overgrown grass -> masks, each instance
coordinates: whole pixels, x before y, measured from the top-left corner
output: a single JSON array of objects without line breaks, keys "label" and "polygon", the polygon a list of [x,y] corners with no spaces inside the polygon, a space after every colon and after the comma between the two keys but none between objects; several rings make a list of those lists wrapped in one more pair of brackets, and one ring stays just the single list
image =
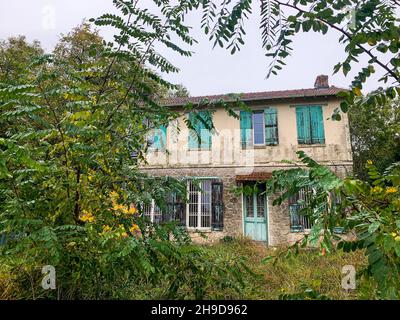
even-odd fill
[{"label": "overgrown grass", "polygon": [[341,272],[344,265],[354,265],[357,271],[362,271],[367,264],[366,257],[362,251],[347,253],[336,251],[328,255],[321,256],[317,250],[307,249],[295,255],[278,259],[275,264],[271,260],[266,263],[262,263],[263,258],[272,255],[276,255],[286,248],[269,248],[262,244],[245,239],[236,239],[232,241],[204,247],[217,259],[233,259],[237,257],[246,257],[248,267],[254,272],[256,276],[245,275],[246,283],[243,293],[239,295],[229,290],[217,292],[211,291],[213,296],[220,296],[220,298],[233,299],[239,298],[250,299],[278,299],[283,294],[296,294],[304,291],[305,286],[332,299],[375,299],[375,285],[363,277],[357,277],[357,289],[351,292],[346,292],[341,286],[341,280],[343,276]]},{"label": "overgrown grass", "polygon": [[[201,248],[210,261],[222,266],[232,264],[243,258],[245,259],[245,264],[249,270],[241,274],[243,288],[238,292],[233,286],[225,285],[223,287],[211,278],[205,284],[205,299],[279,299],[282,294],[297,294],[303,292],[306,287],[332,299],[376,299],[376,292],[374,284],[363,277],[357,278],[357,289],[351,292],[346,292],[341,286],[342,275],[341,270],[344,265],[354,265],[358,273],[368,264],[362,250],[351,253],[345,253],[338,251],[322,257],[317,251],[309,249],[302,251],[298,254],[278,259],[275,264],[271,260],[266,263],[261,262],[264,258],[270,255],[276,255],[286,248],[268,248],[264,245],[245,239],[233,239],[232,241],[209,245],[203,245]],[[156,285],[146,280],[131,279],[129,277],[118,282],[126,284],[120,288],[116,282],[112,290],[113,294],[105,293],[100,294],[92,290],[84,294],[91,299],[165,299],[168,288],[167,278]],[[30,296],[31,286],[21,283],[18,276],[9,269],[6,264],[0,262],[0,299],[24,299]],[[191,299],[188,289],[182,287],[182,298]]]}]

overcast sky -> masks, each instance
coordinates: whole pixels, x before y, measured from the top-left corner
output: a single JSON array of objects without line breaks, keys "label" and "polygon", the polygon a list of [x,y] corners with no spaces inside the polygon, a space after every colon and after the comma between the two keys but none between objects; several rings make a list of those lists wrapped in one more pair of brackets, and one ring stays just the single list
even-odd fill
[{"label": "overcast sky", "polygon": [[[181,69],[180,73],[166,78],[176,83],[181,83],[188,88],[192,95],[202,95],[224,93],[234,93],[287,89],[308,88],[313,86],[315,78],[318,74],[329,74],[331,84],[342,87],[349,87],[354,71],[346,78],[341,74],[332,76],[333,66],[345,57],[344,50],[338,43],[338,34],[332,30],[325,36],[312,33],[296,35],[293,55],[287,59],[287,66],[276,76],[266,79],[268,61],[261,47],[261,33],[259,27],[259,10],[257,4],[252,15],[246,26],[247,35],[245,47],[237,54],[232,55],[226,50],[218,48],[212,50],[212,45],[203,34],[199,27],[201,14],[197,13],[190,14],[185,23],[194,27],[193,34],[199,43],[191,49],[196,52],[191,58],[184,58],[174,54],[166,53],[169,59]],[[104,13],[113,11],[112,0],[0,0],[0,39],[21,34],[25,35],[30,40],[39,40],[44,48],[50,51],[58,40],[61,33],[66,33],[82,22],[84,18],[96,17]],[[377,80],[383,75],[382,70],[376,67],[377,73],[370,79],[365,87],[365,91],[374,89],[380,85]],[[145,4],[147,0],[138,0]],[[106,38],[111,35],[103,33]]]}]

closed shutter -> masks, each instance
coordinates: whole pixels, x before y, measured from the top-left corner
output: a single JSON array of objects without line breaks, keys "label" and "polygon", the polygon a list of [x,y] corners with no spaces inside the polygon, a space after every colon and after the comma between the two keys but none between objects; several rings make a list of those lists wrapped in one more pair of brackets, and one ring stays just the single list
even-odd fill
[{"label": "closed shutter", "polygon": [[167,207],[168,217],[168,221],[173,221],[177,222],[180,226],[186,226],[186,218],[185,209],[186,205],[182,198],[175,193],[169,194]]},{"label": "closed shutter", "polygon": [[252,113],[247,111],[240,111],[240,120],[241,140],[242,148],[244,148],[248,147],[252,145]]},{"label": "closed shutter", "polygon": [[223,213],[224,209],[223,202],[223,186],[222,182],[212,182],[212,213],[211,226],[212,230],[218,231],[222,231],[223,229]]},{"label": "closed shutter", "polygon": [[[206,150],[210,150],[211,148],[211,131],[207,128],[203,122],[199,121],[199,125],[200,143],[200,149]],[[199,113],[199,115],[205,123],[209,124],[210,128],[211,123],[209,123],[210,119],[210,115],[207,111],[203,111]]]},{"label": "closed shutter", "polygon": [[[196,132],[195,132],[192,130],[190,130],[189,133],[188,141],[188,145],[189,149],[197,149],[198,147],[198,140]],[[189,120],[192,125],[196,129],[197,122],[195,120],[195,115],[194,113],[190,113],[189,116]]]},{"label": "closed shutter", "polygon": [[158,128],[154,129],[154,134],[153,143],[151,147],[152,149],[159,150],[165,150],[166,148],[166,141],[167,127],[165,126],[161,126]]},{"label": "closed shutter", "polygon": [[[211,150],[211,132],[205,125],[202,121],[197,118],[195,113],[189,113],[189,120],[193,126],[195,130],[194,132],[192,131],[189,132],[188,145],[189,143],[189,149],[200,149]],[[199,117],[206,122],[208,122],[210,117],[209,116],[208,111],[202,111],[198,113],[197,117]],[[198,140],[200,136],[200,141]]]},{"label": "closed shutter", "polygon": [[308,144],[312,143],[311,138],[310,116],[308,107],[296,107],[296,121],[297,125],[298,143],[301,144]]},{"label": "closed shutter", "polygon": [[324,144],[325,142],[324,129],[323,120],[323,116],[322,107],[320,106],[312,106],[310,107],[311,129],[312,143],[319,144]]},{"label": "closed shutter", "polygon": [[277,145],[278,143],[278,133],[277,114],[277,110],[274,108],[269,108],[264,110],[265,120],[265,144],[268,145]]}]

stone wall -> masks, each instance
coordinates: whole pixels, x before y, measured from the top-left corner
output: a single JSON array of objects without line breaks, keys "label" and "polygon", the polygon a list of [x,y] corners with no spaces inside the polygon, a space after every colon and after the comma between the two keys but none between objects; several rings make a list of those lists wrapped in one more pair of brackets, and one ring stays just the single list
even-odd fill
[{"label": "stone wall", "polygon": [[[243,220],[242,197],[235,194],[232,189],[237,186],[236,179],[237,170],[235,168],[225,167],[218,168],[214,167],[194,167],[190,168],[183,168],[177,169],[173,168],[151,169],[142,169],[142,171],[154,176],[191,177],[219,177],[223,183],[224,221],[224,227],[223,231],[216,231],[204,232],[205,238],[197,233],[193,232],[192,237],[195,242],[210,243],[218,241],[225,236],[233,236],[238,237],[243,236]],[[272,206],[274,195],[268,198],[268,245],[275,246],[293,243],[302,237],[303,233],[292,233],[290,230],[290,222],[289,211],[287,203],[277,206]],[[351,166],[347,165],[330,165],[331,169],[342,178],[351,172]],[[271,172],[275,170],[288,167],[257,167],[252,170],[256,172]]]}]

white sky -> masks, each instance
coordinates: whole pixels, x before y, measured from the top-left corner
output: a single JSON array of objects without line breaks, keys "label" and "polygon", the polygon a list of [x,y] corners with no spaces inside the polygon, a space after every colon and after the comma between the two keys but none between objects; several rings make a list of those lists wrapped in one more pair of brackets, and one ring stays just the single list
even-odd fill
[{"label": "white sky", "polygon": [[[200,13],[189,14],[185,24],[193,26],[193,35],[200,42],[190,50],[195,51],[194,57],[185,58],[168,52],[164,52],[171,61],[181,69],[180,74],[166,76],[168,80],[185,85],[192,95],[200,95],[262,91],[286,89],[307,88],[314,86],[315,77],[319,74],[326,74],[330,76],[330,84],[342,87],[348,87],[356,70],[352,71],[347,78],[340,74],[332,76],[333,66],[345,57],[344,48],[338,45],[338,34],[330,30],[326,36],[313,33],[296,35],[293,55],[286,60],[287,66],[277,75],[265,80],[269,61],[264,55],[261,45],[261,33],[259,26],[258,2],[245,28],[247,34],[245,47],[238,53],[230,56],[230,52],[219,48],[212,49],[212,45],[200,29]],[[46,50],[51,50],[58,40],[61,33],[67,33],[74,27],[81,23],[84,18],[96,17],[104,13],[114,11],[111,0],[0,0],[0,39],[21,34],[26,35],[29,40],[38,39]],[[379,84],[377,80],[383,75],[383,71],[377,66],[376,73],[365,86],[365,92],[384,84]],[[145,6],[150,0],[140,0]],[[110,35],[103,33],[106,38]],[[360,60],[367,62],[367,58]]]}]

